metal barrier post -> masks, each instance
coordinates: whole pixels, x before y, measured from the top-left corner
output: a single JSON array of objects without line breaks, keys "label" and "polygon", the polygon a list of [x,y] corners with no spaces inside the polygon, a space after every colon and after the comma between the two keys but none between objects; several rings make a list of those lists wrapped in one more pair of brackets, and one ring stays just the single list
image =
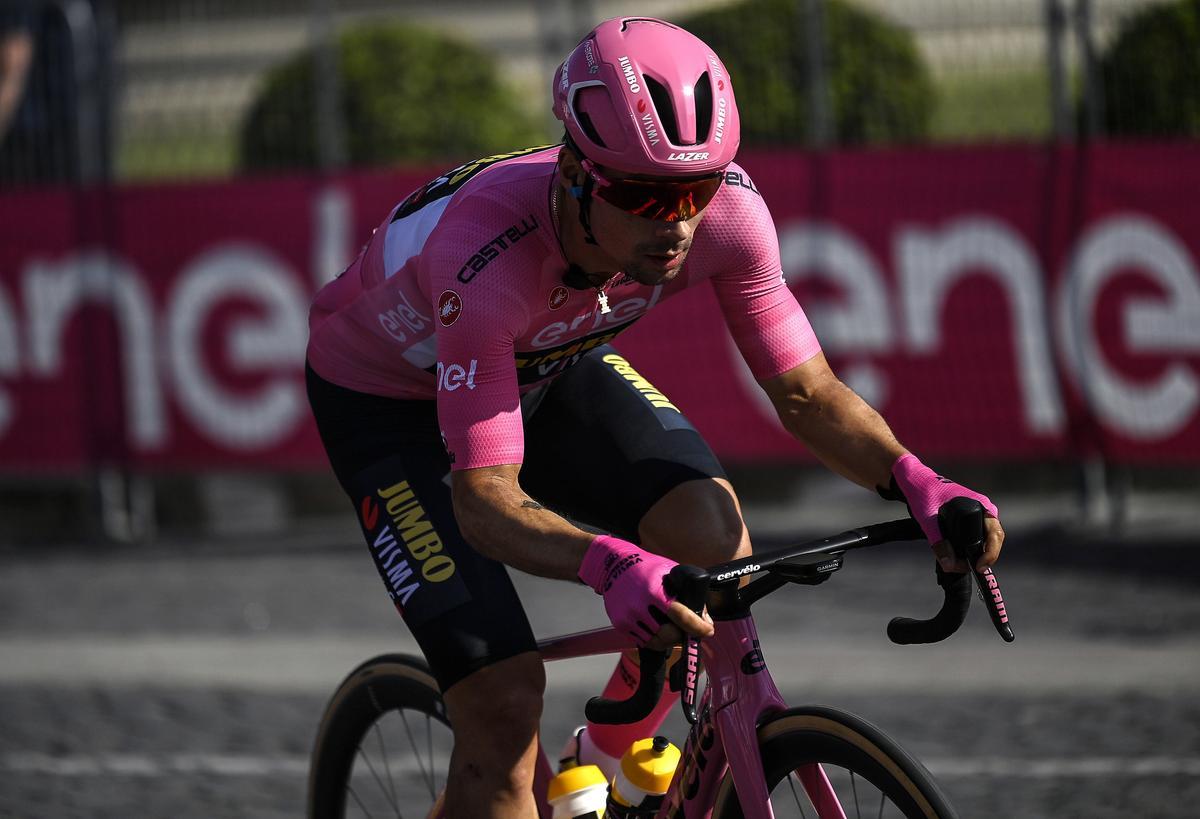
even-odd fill
[{"label": "metal barrier post", "polygon": [[316,133],[319,167],[326,172],[338,170],[346,165],[347,155],[344,126],[342,118],[340,64],[338,38],[332,0],[311,0],[311,29],[314,45],[313,49],[317,121]]},{"label": "metal barrier post", "polygon": [[1066,24],[1066,15],[1060,0],[1044,0],[1044,7],[1047,49],[1047,64],[1050,82],[1051,101],[1051,118],[1054,137],[1060,141],[1072,139],[1076,133],[1066,86],[1062,41],[1064,36]]},{"label": "metal barrier post", "polygon": [[[111,208],[106,205],[112,176],[111,103],[114,81],[110,56],[112,33],[109,2],[100,0],[94,5],[84,0],[47,0],[45,8],[55,8],[65,22],[70,40],[71,76],[75,100],[72,184],[77,186],[78,217],[83,225],[91,225],[87,234],[81,237],[84,244],[96,244],[107,251],[111,246]],[[153,484],[147,478],[131,471],[123,430],[114,455],[106,444],[98,446],[91,484],[99,519],[97,534],[103,539],[126,542],[147,539],[155,529]],[[102,301],[112,305],[115,288],[111,268],[105,266],[96,270],[96,275],[103,276],[106,289]],[[104,435],[104,430],[93,430],[94,435]],[[84,354],[93,347],[84,344]]]},{"label": "metal barrier post", "polygon": [[1082,123],[1087,138],[1101,135],[1104,119],[1104,107],[1103,90],[1100,82],[1098,63],[1092,32],[1093,6],[1091,0],[1076,0],[1074,12],[1075,16],[1075,32],[1082,66],[1084,117]]},{"label": "metal barrier post", "polygon": [[833,134],[829,97],[829,84],[823,6],[821,0],[800,0],[798,19],[802,20],[806,38],[808,115],[807,119],[808,143],[811,148],[818,149],[826,147],[832,142]]}]

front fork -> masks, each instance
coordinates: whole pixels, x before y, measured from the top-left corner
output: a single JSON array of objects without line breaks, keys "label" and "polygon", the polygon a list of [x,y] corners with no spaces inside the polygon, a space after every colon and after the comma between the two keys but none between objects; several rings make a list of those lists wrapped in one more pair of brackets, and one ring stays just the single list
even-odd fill
[{"label": "front fork", "polygon": [[677,775],[658,814],[660,818],[710,819],[713,801],[727,769],[731,771],[746,819],[770,819],[771,815],[757,738],[757,726],[762,720],[786,707],[765,665],[753,619],[748,615],[739,619],[715,622],[715,635],[700,644],[708,681],[701,699],[698,719],[688,736]]},{"label": "front fork", "polygon": [[[727,768],[730,772],[745,819],[773,819],[757,734],[758,726],[787,707],[767,668],[752,617],[748,616],[734,620],[716,622],[714,637],[700,644],[708,679],[699,707],[699,716],[688,737],[677,774],[657,819],[710,819],[713,805]],[[846,819],[832,786],[820,765],[804,765],[795,772],[821,819]]]}]

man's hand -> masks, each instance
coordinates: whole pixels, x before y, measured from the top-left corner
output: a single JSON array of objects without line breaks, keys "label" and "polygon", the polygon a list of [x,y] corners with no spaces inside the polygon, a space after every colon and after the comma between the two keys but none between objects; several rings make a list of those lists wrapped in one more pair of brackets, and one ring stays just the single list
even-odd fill
[{"label": "man's hand", "polygon": [[647,641],[647,647],[660,651],[668,651],[680,644],[684,634],[699,638],[711,637],[715,631],[711,619],[706,610],[699,616],[678,601],[672,601],[666,615],[671,621],[660,628],[654,637]]},{"label": "man's hand", "polygon": [[[983,552],[975,567],[976,571],[981,571],[985,568],[992,566],[998,558],[1002,548],[1005,534],[998,519],[990,516],[985,516],[984,522],[985,530],[985,540]],[[968,565],[966,561],[955,556],[953,548],[948,541],[942,540],[933,545],[933,550],[938,561],[944,571],[955,573],[964,573],[968,571]]]},{"label": "man's hand", "polygon": [[982,554],[974,567],[978,572],[996,563],[1002,548],[1004,533],[999,521],[997,508],[988,498],[937,474],[910,453],[902,456],[893,465],[892,474],[896,488],[908,505],[911,513],[929,539],[936,557],[944,572],[965,573],[969,568],[966,561],[956,557],[952,547],[942,536],[937,515],[942,504],[955,497],[967,497],[979,501],[985,509],[985,540]]},{"label": "man's hand", "polygon": [[597,536],[589,547],[579,569],[579,578],[603,596],[606,612],[615,627],[633,636],[639,646],[647,645],[658,650],[665,650],[680,641],[683,632],[698,637],[710,637],[713,633],[712,621],[698,616],[668,594],[663,586],[663,579],[677,563],[669,559],[644,550],[633,544],[610,536]]}]

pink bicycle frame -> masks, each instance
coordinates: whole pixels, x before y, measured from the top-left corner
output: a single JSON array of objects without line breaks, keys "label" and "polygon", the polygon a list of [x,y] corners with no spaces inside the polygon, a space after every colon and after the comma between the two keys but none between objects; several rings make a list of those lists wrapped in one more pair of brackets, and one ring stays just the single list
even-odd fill
[{"label": "pink bicycle frame", "polygon": [[[699,716],[686,741],[680,764],[660,810],[655,814],[658,819],[681,816],[687,819],[708,819],[726,769],[730,770],[745,819],[772,819],[757,736],[757,727],[768,717],[787,708],[763,660],[753,619],[748,616],[736,620],[715,622],[715,635],[700,644],[708,681],[698,709]],[[616,652],[632,647],[632,641],[609,628],[546,639],[538,644],[544,660],[559,660]],[[795,771],[821,819],[846,819],[832,786],[819,765],[811,764]],[[541,819],[550,819],[550,810],[543,800],[553,773],[544,751],[539,756],[534,785]]]}]

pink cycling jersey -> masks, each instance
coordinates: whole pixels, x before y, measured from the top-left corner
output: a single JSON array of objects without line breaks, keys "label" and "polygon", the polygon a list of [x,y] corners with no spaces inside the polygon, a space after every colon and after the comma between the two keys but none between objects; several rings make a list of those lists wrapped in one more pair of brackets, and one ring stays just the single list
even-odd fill
[{"label": "pink cycling jersey", "polygon": [[706,210],[681,271],[673,280],[655,287],[629,282],[607,288],[609,312],[601,312],[596,289],[576,290],[562,285],[568,265],[556,236],[549,207],[558,145],[484,159],[459,167],[414,192],[388,215],[354,263],[316,295],[310,315],[309,364],[326,381],[358,391],[403,399],[437,399],[439,423],[454,469],[521,463],[524,450],[520,395],[554,378],[589,350],[613,339],[656,304],[701,281],[711,281],[732,335],[755,377],[765,379],[784,372],[814,356],[820,348],[805,315],[783,281],[776,234],[768,209],[743,169],[729,164],[725,183]]}]

